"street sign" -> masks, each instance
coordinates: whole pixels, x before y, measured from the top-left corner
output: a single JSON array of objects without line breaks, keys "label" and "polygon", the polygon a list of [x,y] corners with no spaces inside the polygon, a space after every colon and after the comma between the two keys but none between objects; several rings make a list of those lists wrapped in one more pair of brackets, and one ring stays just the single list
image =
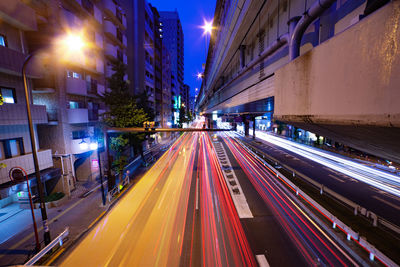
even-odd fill
[{"label": "street sign", "polygon": [[13,181],[20,182],[25,180],[25,176],[23,172],[20,168],[14,167],[9,171],[9,176],[12,182]]}]

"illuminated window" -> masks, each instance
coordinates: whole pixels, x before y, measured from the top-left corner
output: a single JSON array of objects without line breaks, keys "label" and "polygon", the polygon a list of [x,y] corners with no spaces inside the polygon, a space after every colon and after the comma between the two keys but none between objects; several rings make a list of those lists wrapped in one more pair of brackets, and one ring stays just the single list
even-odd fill
[{"label": "illuminated window", "polygon": [[0,34],[0,46],[2,46],[7,47],[7,43],[6,38],[4,35]]},{"label": "illuminated window", "polygon": [[69,78],[82,79],[82,74],[80,74],[80,73],[68,70],[67,71],[67,77]]},{"label": "illuminated window", "polygon": [[3,159],[11,158],[17,156],[24,155],[23,139],[21,138],[16,138],[12,139],[2,140],[0,142],[0,158]]},{"label": "illuminated window", "polygon": [[9,103],[12,104],[17,102],[16,100],[15,89],[13,88],[5,88],[1,87],[0,90],[0,91],[5,103]]},{"label": "illuminated window", "polygon": [[79,107],[79,103],[74,101],[69,101],[69,108],[72,109],[78,109]]}]

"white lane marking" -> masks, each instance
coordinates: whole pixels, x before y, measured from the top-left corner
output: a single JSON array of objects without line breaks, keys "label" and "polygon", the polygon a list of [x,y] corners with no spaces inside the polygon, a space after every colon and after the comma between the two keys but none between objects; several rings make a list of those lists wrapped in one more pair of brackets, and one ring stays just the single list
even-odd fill
[{"label": "white lane marking", "polygon": [[344,183],[346,181],[344,181],[333,175],[329,174],[328,176],[340,182]]},{"label": "white lane marking", "polygon": [[373,196],[373,198],[374,198],[394,208],[398,210],[400,210],[400,207],[392,203],[381,198],[377,196]]},{"label": "white lane marking", "polygon": [[199,208],[199,187],[198,182],[199,184],[199,179],[197,176],[196,185],[196,210],[200,209]]},{"label": "white lane marking", "polygon": [[[229,190],[236,209],[238,213],[239,218],[253,218],[253,216],[238,180],[232,167],[232,165],[228,157],[225,149],[222,144],[223,143],[217,142],[213,142],[214,149],[223,152],[217,156],[224,178]],[[233,185],[230,184],[229,180],[233,181],[236,183]],[[222,168],[222,166],[229,166],[229,168]],[[226,161],[226,164],[222,164],[221,161]],[[239,192],[233,192],[233,189],[235,189]],[[226,170],[231,170],[227,172]],[[227,177],[229,174],[229,178]]]},{"label": "white lane marking", "polygon": [[256,259],[260,267],[268,267],[270,266],[264,254],[260,254],[262,255],[256,255]]}]

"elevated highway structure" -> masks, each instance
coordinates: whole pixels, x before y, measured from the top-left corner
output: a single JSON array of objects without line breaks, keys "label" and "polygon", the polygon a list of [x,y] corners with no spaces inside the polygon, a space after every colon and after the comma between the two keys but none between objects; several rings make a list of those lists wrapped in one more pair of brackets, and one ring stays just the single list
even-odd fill
[{"label": "elevated highway structure", "polygon": [[273,119],[313,132],[369,153],[400,162],[400,23],[400,1],[364,0],[247,0],[217,1],[214,19],[215,30],[212,35],[201,89],[197,99],[197,110],[203,114],[229,114],[241,117],[245,120],[268,113],[273,114]]}]

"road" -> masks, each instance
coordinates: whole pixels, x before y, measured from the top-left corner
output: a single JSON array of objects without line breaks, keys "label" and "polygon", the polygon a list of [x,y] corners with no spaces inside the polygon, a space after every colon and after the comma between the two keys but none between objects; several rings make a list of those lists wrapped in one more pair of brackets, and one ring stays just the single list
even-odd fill
[{"label": "road", "polygon": [[345,197],[350,200],[371,211],[390,222],[396,225],[400,226],[400,216],[398,216],[400,209],[400,197],[397,195],[400,189],[400,177],[389,173],[371,168],[349,158],[319,149],[296,143],[292,141],[271,135],[264,132],[256,131],[256,141],[249,138],[238,137],[243,141],[251,145],[255,146],[264,153],[304,175]]},{"label": "road", "polygon": [[[75,248],[61,264],[63,266],[113,266],[117,265],[128,266],[178,266],[189,261],[189,265],[198,265],[209,266],[215,263],[221,266],[255,266],[255,259],[251,252],[250,248],[225,185],[219,178],[221,172],[213,158],[208,134],[185,133],[177,141],[157,162],[135,186],[120,201],[88,234]],[[201,233],[194,244],[195,233]],[[189,197],[194,187],[195,197]],[[184,233],[191,233],[192,237],[188,238]],[[186,255],[181,257],[184,250]]]},{"label": "road", "polygon": [[267,265],[302,266],[321,264],[332,265],[358,265],[355,261],[329,238],[286,194],[275,182],[271,173],[236,142],[225,135],[210,135],[206,133],[185,133],[175,143],[155,164],[143,177],[77,245],[63,257],[62,266],[185,266],[246,266]]}]

